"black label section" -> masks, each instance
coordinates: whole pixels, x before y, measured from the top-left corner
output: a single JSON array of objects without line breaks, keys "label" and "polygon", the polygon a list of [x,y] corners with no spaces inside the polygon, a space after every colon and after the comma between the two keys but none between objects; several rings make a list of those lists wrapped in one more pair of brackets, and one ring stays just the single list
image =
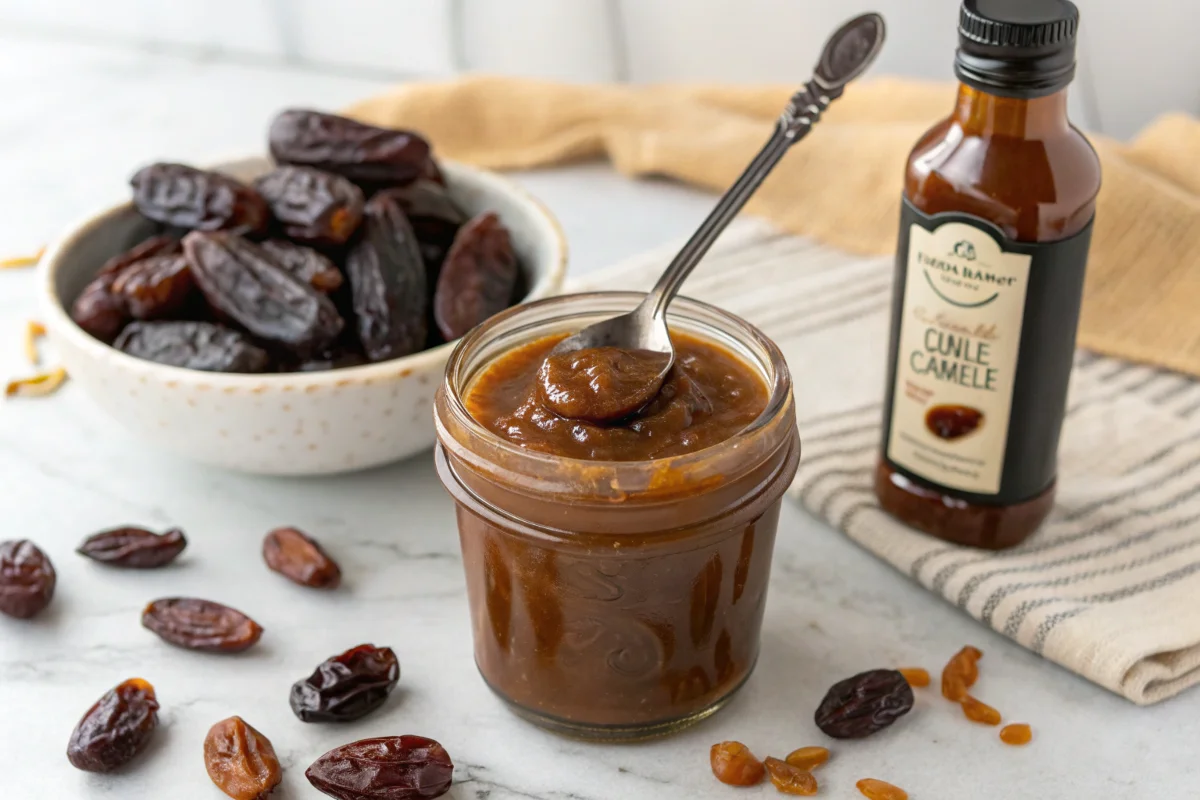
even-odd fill
[{"label": "black label section", "polygon": [[[884,402],[883,452],[890,466],[912,480],[970,502],[1005,505],[1023,502],[1043,492],[1055,480],[1057,453],[1073,359],[1092,224],[1068,239],[1047,243],[1022,243],[1007,238],[999,228],[974,216],[952,212],[928,217],[904,199],[896,261],[887,380]],[[904,322],[904,302],[908,279],[921,280],[921,276],[908,274],[913,225],[931,232],[948,223],[966,224],[993,239],[1003,253],[1022,254],[1030,258],[1009,417],[998,491],[984,494],[947,487],[887,458],[888,444],[892,437],[900,344]],[[905,427],[899,427],[896,434],[905,437]]]}]

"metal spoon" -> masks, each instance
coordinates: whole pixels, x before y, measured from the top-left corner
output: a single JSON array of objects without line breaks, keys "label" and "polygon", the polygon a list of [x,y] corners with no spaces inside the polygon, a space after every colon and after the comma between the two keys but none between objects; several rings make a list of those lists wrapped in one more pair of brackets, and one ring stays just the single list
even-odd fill
[{"label": "metal spoon", "polygon": [[593,420],[615,419],[632,414],[656,396],[674,363],[675,355],[666,322],[666,309],[683,282],[789,148],[804,137],[818,120],[826,107],[843,93],[844,86],[859,75],[874,61],[886,37],[883,16],[870,12],[847,22],[828,39],[814,71],[814,77],[790,99],[766,144],[676,256],[643,301],[631,312],[594,324],[563,340],[551,352],[551,357],[591,348],[612,347],[658,355],[662,365],[654,379],[638,383],[636,388],[617,397],[604,397],[603,412],[590,415]]}]

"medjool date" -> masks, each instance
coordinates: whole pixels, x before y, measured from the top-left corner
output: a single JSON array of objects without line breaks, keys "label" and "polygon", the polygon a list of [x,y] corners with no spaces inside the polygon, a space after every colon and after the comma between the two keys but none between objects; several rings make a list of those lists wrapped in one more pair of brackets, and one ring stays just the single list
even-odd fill
[{"label": "medjool date", "polygon": [[381,128],[336,115],[308,110],[293,109],[281,112],[271,124],[269,135],[270,153],[276,161],[283,164],[305,165],[336,173],[356,182],[401,184],[410,182],[428,171],[430,147],[426,140],[414,132]]},{"label": "medjool date", "polygon": [[316,789],[339,800],[428,800],[439,797],[449,790],[453,777],[453,764],[447,752],[438,742],[421,736],[405,735],[361,740],[331,750],[315,761],[304,774]]},{"label": "medjool date", "polygon": [[237,715],[214,724],[206,736],[203,748],[205,767],[211,780],[223,792],[236,800],[264,800],[282,780],[282,769],[271,742],[261,733]]},{"label": "medjool date", "polygon": [[96,561],[116,566],[143,569],[161,567],[173,561],[186,547],[186,539],[182,531],[177,528],[159,534],[137,527],[121,527],[99,532],[86,538],[77,549],[78,553]]},{"label": "medjool date", "polygon": [[412,226],[425,262],[430,289],[434,288],[442,264],[461,225],[466,221],[467,217],[451,200],[444,187],[429,180],[422,179],[402,187],[388,189],[382,192],[397,202]]},{"label": "medjool date", "polygon": [[296,682],[292,687],[289,700],[291,708],[298,718],[306,722],[339,722],[359,719],[383,704],[398,682],[401,668],[394,653],[390,648],[378,648],[369,644],[364,644],[326,660],[307,678]]},{"label": "medjool date", "polygon": [[326,256],[312,248],[281,239],[270,239],[261,243],[261,247],[293,276],[320,292],[330,294],[339,289],[344,283],[344,276],[340,269]]},{"label": "medjool date", "polygon": [[441,269],[434,297],[434,315],[441,333],[448,341],[459,338],[472,328],[510,305],[519,269],[508,231],[494,213],[484,213],[467,222],[459,231]]},{"label": "medjool date", "polygon": [[91,772],[109,772],[127,763],[143,749],[157,725],[157,711],[159,707],[153,686],[141,678],[131,678],[118,685],[100,698],[82,718],[72,733],[67,750],[68,759],[75,768]]},{"label": "medjool date", "polygon": [[184,240],[185,252],[195,280],[210,305],[220,314],[234,321],[253,336],[302,357],[321,350],[334,343],[344,324],[335,306],[326,296],[294,277],[263,249],[238,236],[223,232],[192,232]]},{"label": "medjool date", "polygon": [[134,319],[145,320],[161,319],[180,312],[185,306],[194,288],[194,283],[187,261],[181,254],[151,256],[134,263],[115,275],[112,285],[112,291],[123,299],[130,314]]},{"label": "medjool date", "polygon": [[263,629],[255,621],[235,609],[210,601],[193,598],[165,598],[151,602],[142,613],[142,625],[169,643],[186,649],[232,653],[247,649],[260,639]]},{"label": "medjool date", "polygon": [[48,557],[30,540],[11,540],[0,543],[0,612],[12,617],[23,619],[31,618],[43,610],[51,602],[56,584],[56,573]]},{"label": "medjool date", "polygon": [[423,349],[426,338],[426,277],[425,268],[412,228],[396,201],[387,194],[378,194],[366,205],[362,238],[351,250],[346,261],[346,271],[350,284],[359,337],[369,360],[380,361],[404,356]]},{"label": "medjool date", "polygon": [[137,358],[177,367],[206,371],[232,373],[260,373],[268,368],[270,360],[268,353],[250,342],[243,334],[215,324],[200,322],[139,322],[129,324],[114,343],[114,347]]},{"label": "medjool date", "polygon": [[173,163],[157,163],[139,170],[130,181],[134,191],[134,204],[143,216],[158,222],[186,229],[207,231],[226,230],[236,233],[251,234],[263,232],[270,218],[266,202],[251,188],[229,176]]},{"label": "medjool date", "polygon": [[105,343],[112,343],[132,318],[125,298],[115,291],[114,286],[118,273],[109,272],[100,275],[86,285],[72,305],[71,316],[77,325],[93,337]]},{"label": "medjool date", "polygon": [[273,215],[282,225],[287,236],[299,242],[330,245],[339,245],[347,241],[357,228],[362,218],[364,197],[360,188],[342,176],[309,167],[284,165],[262,176],[255,181],[255,187],[268,204]]},{"label": "medjool date", "polygon": [[339,566],[320,546],[316,541],[295,528],[279,528],[268,533],[263,542],[263,557],[269,568],[298,584],[314,588],[335,588],[340,584],[341,573]]}]

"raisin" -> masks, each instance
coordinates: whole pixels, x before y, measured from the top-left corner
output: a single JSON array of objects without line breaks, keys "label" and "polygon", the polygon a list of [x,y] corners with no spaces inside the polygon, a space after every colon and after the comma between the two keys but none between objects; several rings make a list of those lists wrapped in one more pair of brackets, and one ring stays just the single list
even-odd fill
[{"label": "raisin", "polygon": [[960,703],[964,714],[969,720],[983,724],[995,726],[1001,722],[1002,717],[999,711],[967,694]]},{"label": "raisin", "polygon": [[364,197],[361,188],[342,176],[309,167],[284,165],[258,178],[255,182],[255,188],[267,203],[275,219],[283,224],[284,231],[289,238],[302,242],[326,245],[339,245],[345,243],[355,231],[362,219]]},{"label": "raisin", "polygon": [[361,240],[348,253],[346,264],[360,341],[370,361],[380,361],[407,355],[422,350],[426,339],[426,282],[425,267],[412,229],[396,201],[385,194],[378,194],[367,204]]},{"label": "raisin", "polygon": [[204,651],[233,653],[247,649],[260,639],[263,629],[255,621],[238,611],[214,602],[192,598],[165,598],[151,602],[142,613],[142,625],[169,643],[187,649]]},{"label": "raisin", "polygon": [[817,781],[810,771],[791,765],[784,761],[769,756],[763,762],[767,773],[772,783],[780,793],[805,796],[815,795],[818,790]]},{"label": "raisin", "polygon": [[72,305],[71,316],[77,325],[93,337],[105,343],[113,342],[127,323],[132,319],[126,300],[113,289],[118,275],[112,272],[99,275],[85,286]]},{"label": "raisin", "polygon": [[272,239],[262,242],[262,248],[292,275],[321,292],[328,294],[334,292],[343,285],[344,277],[340,269],[327,257],[314,249],[280,239]]},{"label": "raisin", "polygon": [[138,568],[154,568],[163,566],[174,560],[185,548],[187,543],[183,532],[178,528],[159,534],[137,527],[121,527],[100,532],[87,537],[79,547],[77,552],[96,561],[121,567]]},{"label": "raisin", "polygon": [[355,182],[399,184],[411,182],[427,171],[431,158],[429,143],[419,135],[411,131],[387,129],[365,124],[348,118],[309,110],[292,109],[281,112],[270,125],[269,142],[271,155],[279,163],[311,166],[341,175]]},{"label": "raisin", "polygon": [[862,738],[888,727],[912,708],[914,698],[912,690],[902,674],[895,670],[879,669],[865,672],[839,682],[831,687],[815,713],[815,723],[825,734],[839,739]]},{"label": "raisin", "polygon": [[291,708],[298,718],[306,722],[334,722],[357,720],[381,706],[398,683],[400,672],[398,660],[390,648],[378,648],[369,644],[364,644],[328,659],[319,665],[308,678],[298,681],[292,687],[289,700]]},{"label": "raisin", "polygon": [[976,430],[984,421],[984,413],[972,407],[957,405],[939,405],[929,409],[925,417],[925,423],[928,430],[941,439],[950,440],[958,439]]},{"label": "raisin", "polygon": [[899,668],[898,670],[905,678],[909,685],[915,688],[920,688],[930,686],[931,680],[928,671],[922,668]]},{"label": "raisin", "polygon": [[316,789],[339,800],[409,800],[437,798],[447,792],[452,784],[453,764],[448,753],[438,742],[421,736],[405,735],[361,740],[333,749],[316,760],[304,774]]},{"label": "raisin", "polygon": [[1029,743],[1032,738],[1032,732],[1029,724],[1019,723],[1015,723],[1004,726],[999,733],[1000,740],[1008,745],[1017,746],[1022,746]]},{"label": "raisin", "polygon": [[211,727],[205,739],[203,749],[205,766],[211,780],[223,792],[236,800],[263,800],[282,780],[282,770],[272,744],[265,736],[238,716],[234,716],[217,723]]},{"label": "raisin", "polygon": [[905,791],[893,785],[877,779],[866,778],[858,781],[855,787],[869,800],[907,800],[908,796]]},{"label": "raisin", "polygon": [[942,673],[942,693],[945,698],[955,702],[961,702],[967,695],[967,690],[978,680],[978,661],[982,656],[982,652],[971,646],[966,646],[950,659]]},{"label": "raisin", "polygon": [[712,746],[710,750],[710,763],[714,776],[724,784],[739,786],[752,786],[762,782],[766,772],[764,765],[751,752],[744,744],[734,741],[725,741]]},{"label": "raisin", "polygon": [[195,280],[210,305],[220,314],[230,318],[256,338],[276,345],[302,357],[330,346],[336,339],[345,324],[330,299],[294,277],[261,248],[240,237],[222,232],[209,233],[192,232],[184,240],[185,252]]},{"label": "raisin", "polygon": [[428,272],[429,284],[431,289],[436,285],[437,275],[461,225],[466,221],[467,217],[451,200],[444,187],[429,180],[419,180],[405,186],[386,190],[386,194],[397,202],[409,221],[414,231]]},{"label": "raisin", "polygon": [[339,566],[314,540],[295,528],[279,528],[268,533],[263,540],[263,557],[270,569],[301,585],[316,588],[336,588],[340,582],[341,574]]},{"label": "raisin", "polygon": [[186,259],[181,255],[165,255],[146,258],[131,265],[113,278],[112,291],[123,299],[130,314],[134,319],[145,320],[166,318],[179,313],[185,306],[195,286]]},{"label": "raisin", "polygon": [[232,373],[260,373],[268,368],[270,360],[268,353],[250,342],[243,334],[212,323],[200,322],[138,322],[129,324],[114,343],[114,347],[134,357],[167,365],[197,370]]},{"label": "raisin", "polygon": [[131,180],[134,191],[134,203],[143,216],[164,224],[192,230],[226,230],[236,233],[251,234],[264,232],[270,217],[266,202],[251,188],[231,177],[215,172],[200,170],[182,164],[158,163],[139,170]]},{"label": "raisin", "polygon": [[785,761],[792,766],[805,770],[811,770],[827,762],[831,752],[824,747],[814,746],[808,746],[793,751],[787,755]]},{"label": "raisin", "polygon": [[434,296],[434,315],[440,331],[447,341],[459,338],[476,325],[509,306],[519,269],[508,231],[494,213],[484,213],[472,219],[461,227],[442,266]]},{"label": "raisin", "polygon": [[28,540],[11,540],[0,543],[0,612],[12,617],[23,619],[31,618],[43,610],[52,600],[56,583],[56,573],[49,559],[38,547]]},{"label": "raisin", "polygon": [[109,772],[129,762],[147,743],[158,722],[157,711],[159,707],[153,686],[141,678],[130,678],[104,694],[88,711],[74,729],[68,745],[67,754],[70,763],[81,770],[92,772]]}]

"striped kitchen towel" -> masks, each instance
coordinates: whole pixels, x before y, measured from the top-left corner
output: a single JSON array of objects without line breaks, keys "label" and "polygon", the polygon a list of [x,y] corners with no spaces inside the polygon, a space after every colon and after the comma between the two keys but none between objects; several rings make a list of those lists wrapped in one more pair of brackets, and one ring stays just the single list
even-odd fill
[{"label": "striped kitchen towel", "polygon": [[[732,226],[686,284],[686,294],[713,303],[754,322],[782,348],[793,373],[802,447],[800,469],[790,493],[810,510],[929,589],[1024,646],[1139,704],[1152,704],[1200,681],[1200,382],[1172,372],[1081,352],[1077,353],[1062,444],[1057,507],[1041,530],[1018,548],[996,553],[955,546],[910,530],[880,511],[872,492],[872,471],[878,450],[893,259],[853,256],[780,232],[757,220],[746,220]],[[576,282],[572,289],[648,289],[677,248],[653,252]]]}]

